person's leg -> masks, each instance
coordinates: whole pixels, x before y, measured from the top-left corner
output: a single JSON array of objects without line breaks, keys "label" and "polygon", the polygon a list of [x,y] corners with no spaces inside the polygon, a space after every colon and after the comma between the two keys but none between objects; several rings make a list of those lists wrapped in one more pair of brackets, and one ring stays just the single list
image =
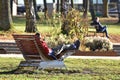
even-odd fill
[{"label": "person's leg", "polygon": [[106,26],[104,26],[102,30],[102,32],[105,32],[107,38],[109,38]]},{"label": "person's leg", "polygon": [[63,51],[68,50],[72,50],[79,49],[80,43],[80,42],[81,41],[77,40],[72,44],[70,44],[64,45]]},{"label": "person's leg", "polygon": [[79,39],[78,41],[77,39],[74,43],[74,44],[76,47],[76,49],[79,49],[80,43]]},{"label": "person's leg", "polygon": [[109,38],[107,30],[103,31],[105,32],[107,38]]},{"label": "person's leg", "polygon": [[47,55],[51,56],[55,61],[57,59],[55,55],[55,52],[53,50]]},{"label": "person's leg", "polygon": [[63,45],[59,45],[51,49],[55,52],[58,52],[60,49],[61,51],[61,49]]},{"label": "person's leg", "polygon": [[[58,54],[67,50],[72,50],[79,49],[80,43],[79,39],[78,41],[77,39],[73,44],[61,45],[58,46],[54,48],[52,48],[52,50],[54,53],[54,54],[51,55],[55,56],[57,54],[58,56]],[[55,53],[55,52],[56,52],[57,53]]]}]

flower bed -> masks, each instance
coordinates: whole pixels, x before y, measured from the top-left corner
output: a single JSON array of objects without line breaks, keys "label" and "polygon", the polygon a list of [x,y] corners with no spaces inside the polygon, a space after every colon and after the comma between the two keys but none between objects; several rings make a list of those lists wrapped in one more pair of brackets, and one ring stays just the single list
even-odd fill
[{"label": "flower bed", "polygon": [[85,51],[108,51],[113,49],[113,44],[112,43],[108,38],[104,37],[85,37],[82,43],[82,48],[81,46],[82,49],[80,50]]},{"label": "flower bed", "polygon": [[78,50],[72,55],[77,56],[118,56],[117,53],[112,50],[108,51],[82,51]]},{"label": "flower bed", "polygon": [[78,50],[75,52],[76,53],[72,55],[77,56],[117,56],[117,54],[114,50],[113,52],[113,44],[112,43],[108,38],[104,37],[85,37],[81,44],[80,50]]}]

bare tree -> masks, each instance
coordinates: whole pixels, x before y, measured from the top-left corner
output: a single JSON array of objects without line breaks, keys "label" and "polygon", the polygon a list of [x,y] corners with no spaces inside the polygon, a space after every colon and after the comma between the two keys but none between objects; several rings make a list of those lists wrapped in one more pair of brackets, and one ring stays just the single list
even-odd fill
[{"label": "bare tree", "polygon": [[95,14],[94,9],[93,0],[89,0],[90,2],[89,1],[90,5],[90,11],[92,19],[93,21],[95,18]]},{"label": "bare tree", "polygon": [[69,10],[69,5],[68,4],[69,0],[61,0],[61,12],[64,18],[66,18],[67,14]]},{"label": "bare tree", "polygon": [[55,0],[53,0],[53,3],[55,3]]},{"label": "bare tree", "polygon": [[74,5],[73,0],[71,0],[71,7],[74,8]]},{"label": "bare tree", "polygon": [[103,2],[103,17],[109,17],[108,14],[108,0],[102,0]]},{"label": "bare tree", "polygon": [[120,23],[120,0],[117,0],[117,4],[118,14],[118,23]]},{"label": "bare tree", "polygon": [[61,13],[62,15],[64,10],[63,7],[64,0],[61,0]]},{"label": "bare tree", "polygon": [[37,6],[36,0],[33,0],[34,7],[36,18],[38,21],[40,18],[37,12],[38,11]]},{"label": "bare tree", "polygon": [[47,4],[46,0],[44,0],[44,15],[46,20],[47,18],[47,11],[48,13],[47,8]]},{"label": "bare tree", "polygon": [[56,5],[55,0],[53,0],[53,14],[56,13]]},{"label": "bare tree", "polygon": [[12,15],[13,11],[12,13],[13,8],[12,10],[13,6],[13,0],[10,0],[10,4],[11,14]]},{"label": "bare tree", "polygon": [[57,12],[59,12],[59,0],[57,0]]},{"label": "bare tree", "polygon": [[34,7],[33,0],[24,0],[26,12],[26,27],[25,32],[36,32],[37,31],[36,24],[36,20],[35,11]]},{"label": "bare tree", "polygon": [[89,0],[83,0],[83,6],[84,10],[83,17],[86,18],[87,18],[88,11],[89,7]]},{"label": "bare tree", "polygon": [[11,14],[10,4],[10,0],[0,0],[0,29],[3,30],[7,31],[8,30],[12,28],[13,24]]}]

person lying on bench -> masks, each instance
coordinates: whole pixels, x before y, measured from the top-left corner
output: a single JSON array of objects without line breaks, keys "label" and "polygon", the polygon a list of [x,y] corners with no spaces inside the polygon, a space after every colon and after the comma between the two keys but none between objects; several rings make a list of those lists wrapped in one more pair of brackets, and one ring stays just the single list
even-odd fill
[{"label": "person lying on bench", "polygon": [[37,45],[41,45],[42,49],[44,52],[46,54],[50,56],[54,59],[56,60],[57,59],[56,55],[57,57],[56,52],[58,49],[60,52],[59,53],[63,52],[62,51],[71,50],[75,50],[79,49],[80,43],[81,42],[77,39],[74,43],[65,45],[60,46],[62,45],[58,45],[57,47],[53,48],[49,48],[47,44],[44,40],[42,40],[40,33],[36,33],[35,36],[35,38],[40,40],[39,44],[40,42],[40,44]]},{"label": "person lying on bench", "polygon": [[102,26],[102,25],[99,21],[99,17],[94,18],[96,19],[90,24],[93,26],[95,26],[96,32],[105,32],[107,38],[111,38],[108,36],[107,27],[106,26]]}]

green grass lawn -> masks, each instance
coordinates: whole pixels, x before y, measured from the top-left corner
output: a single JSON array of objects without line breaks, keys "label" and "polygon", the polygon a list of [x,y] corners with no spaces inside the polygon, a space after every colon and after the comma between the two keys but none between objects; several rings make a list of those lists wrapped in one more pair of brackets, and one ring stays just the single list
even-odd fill
[{"label": "green grass lawn", "polygon": [[[26,25],[25,18],[26,17],[13,17],[14,27],[18,32],[20,32],[18,31],[24,32],[25,28],[25,23]],[[106,23],[103,18],[101,22],[104,24],[102,25],[107,25],[108,27],[108,32],[112,34],[120,34],[120,24],[116,24],[112,22],[112,19],[111,22],[108,22],[106,19]],[[50,24],[40,23],[40,21],[36,22],[39,23],[37,25],[38,31],[43,33],[48,32],[50,33],[55,29],[59,27],[60,27],[60,25],[56,25],[56,27],[52,27],[52,25]],[[109,19],[109,18],[108,17],[108,19]],[[111,18],[110,17],[110,19],[111,19]],[[88,24],[89,24],[89,23],[88,22]]]},{"label": "green grass lawn", "polygon": [[120,24],[113,24],[115,25],[111,24],[113,25],[108,25],[108,32],[112,34],[120,34]]},{"label": "green grass lawn", "polygon": [[24,59],[18,58],[0,58],[0,80],[119,80],[120,78],[120,60],[111,60],[107,59],[109,60],[103,59],[104,60],[100,59],[75,59],[69,58],[65,59],[65,63],[67,67],[67,71],[66,69],[55,69],[39,70],[40,71],[36,70],[32,70],[32,68],[26,68],[16,71],[19,73],[14,73],[14,71],[17,67],[20,61]]}]

